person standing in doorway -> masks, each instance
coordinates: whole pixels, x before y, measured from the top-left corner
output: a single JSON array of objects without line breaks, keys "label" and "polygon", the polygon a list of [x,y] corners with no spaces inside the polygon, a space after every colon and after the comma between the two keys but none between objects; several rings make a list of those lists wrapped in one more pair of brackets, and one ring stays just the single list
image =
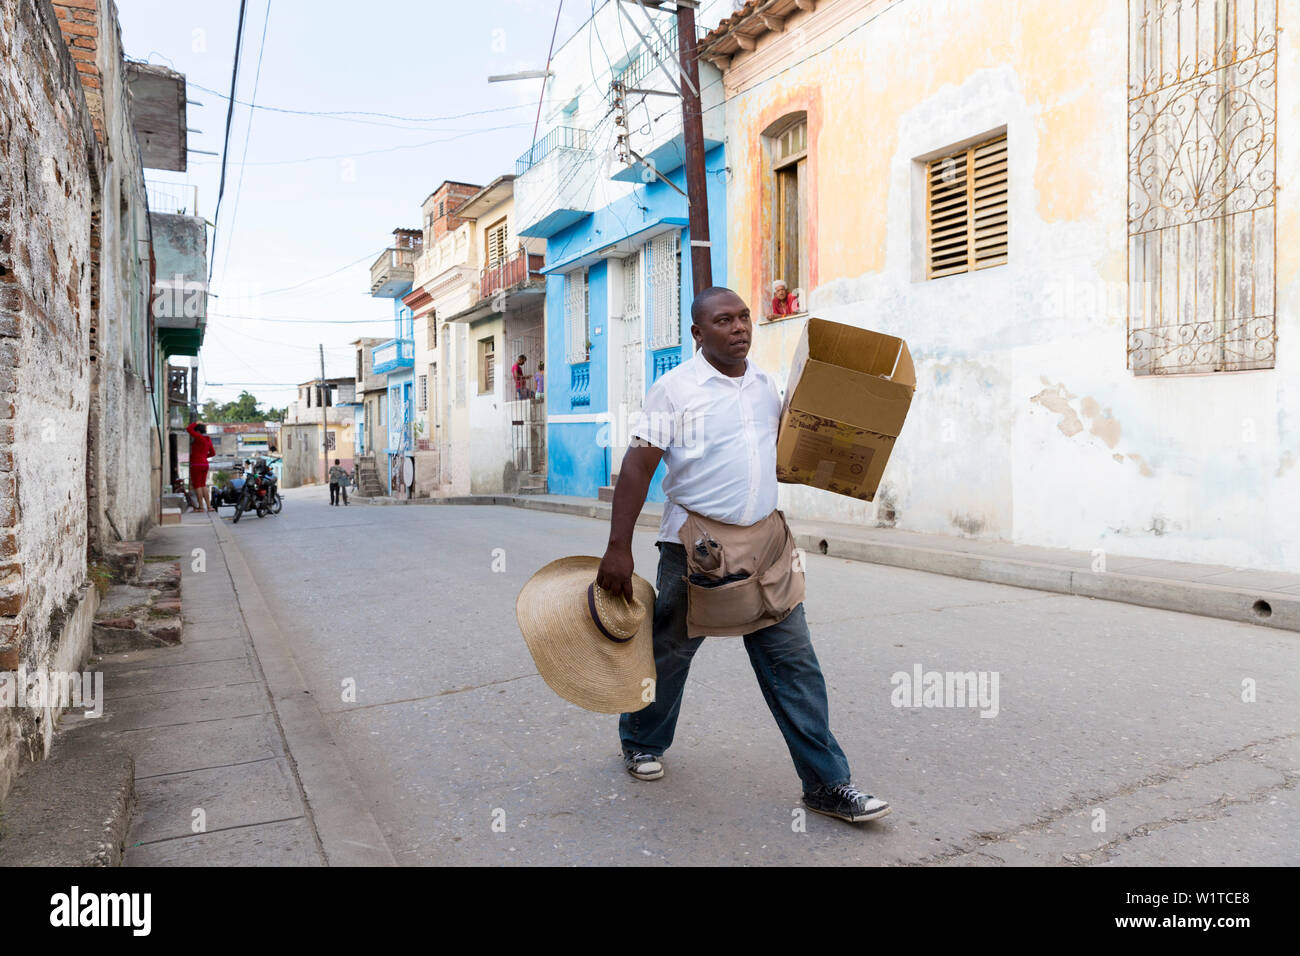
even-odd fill
[{"label": "person standing in doorway", "polygon": [[348,505],[347,487],[349,480],[348,472],[340,466],[340,459],[336,458],[328,473],[330,493],[330,506],[339,506],[341,496],[343,505]]},{"label": "person standing in doorway", "polygon": [[526,355],[520,354],[511,368],[511,373],[517,400],[531,397],[531,392],[527,384],[527,377],[524,370],[527,360]]},{"label": "person standing in doorway", "polygon": [[189,468],[191,489],[203,506],[204,514],[212,510],[207,483],[209,460],[215,453],[213,443],[206,433],[206,424],[199,422],[192,422],[187,427],[187,431],[191,437],[189,456]]}]

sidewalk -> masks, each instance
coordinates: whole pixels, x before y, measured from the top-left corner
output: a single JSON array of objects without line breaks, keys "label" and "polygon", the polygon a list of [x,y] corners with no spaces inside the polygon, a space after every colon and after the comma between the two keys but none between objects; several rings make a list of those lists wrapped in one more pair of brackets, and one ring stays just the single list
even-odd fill
[{"label": "sidewalk", "polygon": [[182,646],[93,657],[87,668],[104,674],[104,714],[96,719],[69,713],[55,746],[124,751],[134,758],[135,803],[126,837],[125,865],[390,865],[394,862],[315,705],[223,518],[187,512],[181,524],[155,528],[146,540],[145,554],[179,557],[183,570],[181,594],[184,623]]},{"label": "sidewalk", "polygon": [[[1300,632],[1300,574],[1294,574],[1105,554],[1105,571],[1093,571],[1093,553],[826,522],[791,520],[789,524],[799,547],[811,552],[995,583],[1141,605]],[[353,497],[356,502],[377,505],[502,505],[578,515],[609,521],[611,504],[587,498],[549,495],[475,495],[449,498],[407,499]],[[657,527],[663,507],[660,503],[646,503],[637,525]]]}]

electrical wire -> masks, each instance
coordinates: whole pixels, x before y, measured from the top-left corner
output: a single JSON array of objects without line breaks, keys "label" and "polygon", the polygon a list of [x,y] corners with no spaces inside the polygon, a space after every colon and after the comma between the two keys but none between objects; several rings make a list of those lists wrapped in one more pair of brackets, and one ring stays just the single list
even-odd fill
[{"label": "electrical wire", "polygon": [[266,322],[298,323],[328,325],[388,323],[392,323],[394,318],[390,315],[382,318],[370,319],[343,319],[337,320],[315,319],[296,317],[276,317],[208,312],[209,317],[250,320]]},{"label": "electrical wire", "polygon": [[[246,167],[246,160],[254,116],[254,110],[250,108],[245,136],[244,148],[241,155],[240,172],[237,182],[230,221],[229,238],[223,263],[223,276],[225,275],[231,251],[234,246],[233,241],[240,198],[242,194],[242,184]],[[258,55],[253,91],[249,107],[256,103],[257,93],[260,82],[260,77],[272,0],[267,0],[266,10]]]},{"label": "electrical wire", "polygon": [[[392,114],[369,111],[313,111],[270,106],[242,101],[237,101],[240,105],[249,106],[253,109],[284,114],[323,118],[403,129],[417,129],[418,127],[379,123],[371,123],[365,120],[348,120],[348,116],[370,116],[390,118],[407,123],[433,123],[529,108],[529,104],[519,104],[434,117],[408,117]],[[188,83],[194,88],[227,99],[227,95],[194,83]]]},{"label": "electrical wire", "polygon": [[240,4],[237,28],[236,44],[232,69],[230,101],[229,100],[225,126],[218,194],[213,219],[213,240],[209,252],[209,262],[208,285],[211,286],[212,275],[215,264],[215,256],[211,254],[215,249],[218,221],[224,190],[229,149],[229,140],[232,123],[238,73],[241,52],[247,0],[240,0]]},{"label": "electrical wire", "polygon": [[404,144],[352,153],[323,155],[297,158],[293,159],[253,162],[245,164],[251,166],[273,166],[290,165],[325,160],[345,159],[421,148],[462,139],[471,136],[517,129],[526,128],[526,123],[466,130],[456,135],[410,144]]},{"label": "electrical wire", "polygon": [[552,57],[554,50],[554,44],[564,0],[559,0],[556,17],[554,24],[540,93],[532,136],[532,143],[528,154],[530,158],[536,146],[537,130],[540,120],[540,116],[547,80],[549,76]]},{"label": "electrical wire", "polygon": [[375,259],[386,250],[382,249],[376,252],[369,253],[329,273],[306,280],[287,287],[283,287],[258,293],[253,297],[258,297],[279,294],[297,289],[303,286],[338,274],[368,259]]}]

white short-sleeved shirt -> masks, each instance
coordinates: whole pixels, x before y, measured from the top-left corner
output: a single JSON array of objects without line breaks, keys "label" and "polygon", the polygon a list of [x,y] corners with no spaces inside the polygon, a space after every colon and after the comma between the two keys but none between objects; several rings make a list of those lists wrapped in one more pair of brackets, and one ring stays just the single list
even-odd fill
[{"label": "white short-sleeved shirt", "polygon": [[733,379],[714,368],[700,351],[663,376],[651,386],[631,434],[663,450],[667,473],[663,485],[667,501],[657,540],[679,543],[678,533],[686,517],[685,509],[729,524],[750,525],[768,516],[777,506],[776,441],[782,401],[772,378],[747,359],[745,375]]}]

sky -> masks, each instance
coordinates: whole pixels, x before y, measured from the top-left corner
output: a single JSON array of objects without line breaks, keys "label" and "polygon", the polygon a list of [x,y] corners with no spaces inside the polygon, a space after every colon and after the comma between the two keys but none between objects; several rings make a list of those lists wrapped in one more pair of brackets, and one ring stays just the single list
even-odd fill
[{"label": "sky", "polygon": [[[559,8],[557,49],[605,0],[369,0],[247,0],[236,104],[231,123],[225,187],[212,246],[213,275],[205,340],[200,356],[200,400],[228,401],[248,389],[266,406],[281,407],[296,397],[295,384],[319,375],[319,346],[324,344],[326,376],[354,375],[355,352],[347,343],[361,336],[392,336],[392,301],[369,297],[369,265],[390,242],[393,228],[421,226],[420,203],[445,179],[484,184],[509,171],[531,143],[541,80],[488,84],[487,75],[543,69]],[[239,9],[239,0],[117,0],[126,56],[169,66],[187,77],[189,149],[222,153]],[[191,151],[186,173],[146,170],[148,182],[194,184],[200,216],[214,220],[222,157]],[[278,110],[332,113],[351,111],[349,116],[299,115]]]}]

